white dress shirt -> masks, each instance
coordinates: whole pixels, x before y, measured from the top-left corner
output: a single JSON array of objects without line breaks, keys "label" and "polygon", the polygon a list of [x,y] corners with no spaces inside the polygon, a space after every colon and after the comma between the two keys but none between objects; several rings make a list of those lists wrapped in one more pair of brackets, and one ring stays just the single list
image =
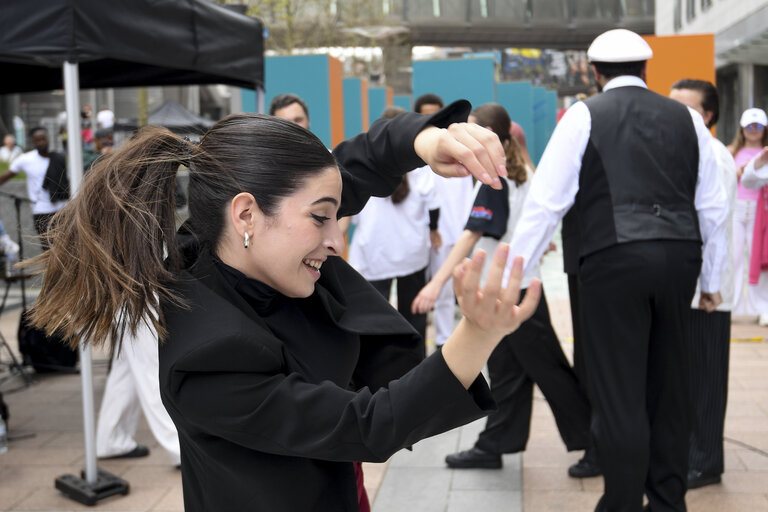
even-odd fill
[{"label": "white dress shirt", "polygon": [[[558,223],[574,203],[579,189],[579,179],[583,157],[591,134],[591,117],[588,107],[582,102],[577,102],[569,108],[556,127],[548,143],[537,168],[525,205],[524,210],[513,237],[505,274],[505,282],[514,256],[523,256],[526,273],[532,262],[538,262],[544,253]],[[719,172],[711,147],[711,136],[698,113],[689,108],[699,143],[699,170],[694,202],[698,215],[703,245],[701,281],[701,289],[710,293],[719,291],[721,269],[725,263],[727,252],[725,229],[728,212],[727,198],[719,179]],[[620,76],[609,81],[604,87],[604,91],[618,87],[631,86],[648,88],[643,80],[633,76]]]}]

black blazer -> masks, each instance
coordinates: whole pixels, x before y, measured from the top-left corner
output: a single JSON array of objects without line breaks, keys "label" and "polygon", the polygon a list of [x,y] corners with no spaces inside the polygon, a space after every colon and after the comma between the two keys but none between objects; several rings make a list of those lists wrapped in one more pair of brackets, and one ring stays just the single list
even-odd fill
[{"label": "black blazer", "polygon": [[[194,267],[180,275],[174,291],[187,303],[187,308],[163,304],[169,337],[160,347],[160,383],[162,399],[178,429],[181,446],[185,511],[358,511],[353,461],[384,461],[397,450],[487,414],[494,404],[484,380],[480,376],[467,393],[449,370],[439,352],[417,365],[422,342],[410,326],[360,275],[339,258],[328,258],[313,296],[322,306],[322,321],[347,335],[352,333],[359,338],[360,354],[354,368],[349,368],[353,383],[311,382],[283,343],[220,273],[208,254],[203,253]],[[360,210],[372,192],[386,196],[399,182],[399,176],[421,163],[412,150],[413,137],[425,124],[422,116],[406,115],[387,123],[377,123],[370,130],[334,151],[343,167],[343,216]],[[466,117],[467,102],[442,111],[443,119]]]}]

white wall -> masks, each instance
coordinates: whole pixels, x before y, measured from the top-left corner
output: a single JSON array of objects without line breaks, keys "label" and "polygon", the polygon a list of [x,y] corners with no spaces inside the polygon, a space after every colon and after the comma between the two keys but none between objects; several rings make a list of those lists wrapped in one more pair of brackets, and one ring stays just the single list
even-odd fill
[{"label": "white wall", "polygon": [[[671,35],[677,33],[682,34],[717,33],[742,20],[758,10],[768,5],[768,0],[712,0],[712,5],[703,12],[701,8],[701,0],[679,0],[681,4],[681,11],[682,29],[678,32],[674,31],[674,8],[675,0],[656,0],[655,7],[655,29],[656,35]],[[686,19],[686,6],[689,1],[694,1],[696,16],[689,23]]]}]

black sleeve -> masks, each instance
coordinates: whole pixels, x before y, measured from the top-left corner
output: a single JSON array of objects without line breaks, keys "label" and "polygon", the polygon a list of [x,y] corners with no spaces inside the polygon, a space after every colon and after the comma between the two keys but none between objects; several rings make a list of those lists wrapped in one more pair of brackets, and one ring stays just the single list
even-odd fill
[{"label": "black sleeve", "polygon": [[413,146],[416,135],[428,125],[444,128],[453,123],[466,121],[471,105],[465,100],[459,100],[430,116],[425,116],[414,113],[405,113],[391,119],[378,119],[369,130],[339,144],[333,151],[341,170],[343,185],[341,206],[339,212],[339,217],[353,215],[360,212],[371,196],[384,197],[391,195],[400,182],[401,176],[410,171],[425,164],[415,153]]},{"label": "black sleeve", "polygon": [[489,236],[499,240],[504,235],[507,229],[509,214],[508,183],[505,179],[501,179],[502,190],[496,190],[486,185],[482,185],[479,190],[472,208],[469,218],[464,229],[477,232],[481,232],[484,236]]},{"label": "black sleeve", "polygon": [[429,228],[432,232],[438,229],[440,213],[440,208],[435,208],[437,209],[429,210]]}]

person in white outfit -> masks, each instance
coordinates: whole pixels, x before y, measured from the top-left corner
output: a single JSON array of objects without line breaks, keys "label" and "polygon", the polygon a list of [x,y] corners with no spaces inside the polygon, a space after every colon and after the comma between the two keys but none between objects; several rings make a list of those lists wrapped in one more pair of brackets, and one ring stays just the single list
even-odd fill
[{"label": "person in white outfit", "polygon": [[[687,489],[693,489],[720,482],[724,469],[723,438],[727,398],[731,316],[735,296],[732,249],[733,215],[737,192],[737,176],[735,162],[727,148],[718,139],[711,137],[711,145],[719,173],[719,178],[728,198],[729,210],[726,226],[726,240],[729,253],[721,274],[721,290],[722,302],[712,313],[699,309],[700,289],[698,285],[692,302],[688,339],[692,412]],[[700,80],[684,79],[674,83],[669,96],[700,113],[708,129],[715,125],[719,116],[719,100],[717,90],[712,83]]]},{"label": "person in white outfit", "polygon": [[[398,310],[425,340],[426,333],[426,314],[411,312],[411,304],[417,293],[426,284],[426,271],[429,260],[430,246],[434,248],[441,244],[438,228],[439,207],[435,194],[434,174],[428,165],[408,172],[398,188],[389,198],[372,197],[361,212],[352,218],[352,223],[355,227],[349,252],[349,263],[385,297],[389,298],[392,282],[396,279]],[[390,107],[382,117],[392,117],[406,111]]]},{"label": "person in white outfit", "polygon": [[166,451],[172,465],[176,466],[180,465],[180,447],[176,428],[161,401],[159,385],[158,338],[155,331],[145,323],[141,323],[135,336],[126,336],[119,350],[115,350],[109,375],[106,384],[98,419],[96,437],[96,449],[98,458],[112,458],[141,457],[149,455],[149,449],[145,446],[137,444],[134,438],[137,429],[140,413],[143,412],[152,433],[158,442]]},{"label": "person in white outfit", "polygon": [[[749,262],[749,256],[752,251],[752,243],[759,191],[750,189],[739,182],[733,221],[733,252],[734,282],[736,297],[733,313],[737,315],[758,315],[760,325],[768,325],[768,275],[763,273],[756,284],[750,284],[744,280],[745,262]],[[728,147],[735,161],[737,176],[741,177],[746,164],[758,154],[763,146],[768,145],[768,131],[766,127],[768,118],[763,110],[758,108],[751,108],[744,111],[740,120],[740,127],[732,144]]]}]

